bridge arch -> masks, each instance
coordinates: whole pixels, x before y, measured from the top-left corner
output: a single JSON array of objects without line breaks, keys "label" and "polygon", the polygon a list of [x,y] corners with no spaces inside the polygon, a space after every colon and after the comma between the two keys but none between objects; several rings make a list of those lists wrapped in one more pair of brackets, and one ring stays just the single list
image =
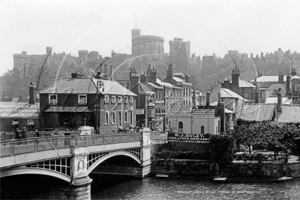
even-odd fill
[{"label": "bridge arch", "polygon": [[69,183],[71,182],[71,178],[68,176],[61,173],[56,172],[56,171],[44,169],[36,168],[20,168],[18,169],[14,169],[2,172],[1,173],[1,178],[10,176],[21,175],[26,175],[31,174],[42,175],[54,177],[65,181]]},{"label": "bridge arch", "polygon": [[89,174],[99,165],[106,160],[113,157],[118,156],[126,156],[131,158],[136,161],[140,166],[141,162],[135,155],[134,155],[128,152],[124,151],[115,151],[117,152],[113,152],[106,155],[97,160],[96,162],[92,164],[90,168],[89,168],[87,173]]}]

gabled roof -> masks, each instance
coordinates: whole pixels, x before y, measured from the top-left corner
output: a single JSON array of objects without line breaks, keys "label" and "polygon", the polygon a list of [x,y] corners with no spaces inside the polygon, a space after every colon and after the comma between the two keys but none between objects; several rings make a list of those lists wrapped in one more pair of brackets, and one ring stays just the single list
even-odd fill
[{"label": "gabled roof", "polygon": [[274,104],[245,104],[237,111],[236,118],[239,119],[247,121],[269,121],[273,119],[275,111],[276,105]]},{"label": "gabled roof", "polygon": [[46,93],[44,94],[49,94],[53,93],[58,94],[71,94],[69,93],[78,94],[86,94],[95,93],[97,92],[96,85],[92,82],[90,78],[70,78],[66,79],[63,79],[58,81],[44,89],[38,92],[41,94]]},{"label": "gabled roof", "polygon": [[278,113],[278,117],[277,122],[284,123],[300,123],[300,107],[298,106],[282,105],[282,112],[280,113]]},{"label": "gabled roof", "polygon": [[148,93],[149,94],[153,94],[154,92],[150,89],[143,83],[139,83],[138,85],[140,86],[141,92]]},{"label": "gabled roof", "polygon": [[232,98],[241,99],[245,99],[239,95],[231,90],[226,88],[221,88],[221,90],[220,97],[223,98]]},{"label": "gabled roof", "polygon": [[[98,79],[92,78],[70,78],[68,79],[64,79],[60,80],[46,88],[40,91],[39,93],[44,94],[93,94],[97,93],[97,87],[96,87]],[[105,80],[101,79],[100,81],[103,83],[103,87],[100,91],[101,94],[110,94],[123,95],[136,96],[135,94],[117,82],[115,81]]]},{"label": "gabled roof", "polygon": [[248,87],[255,88],[255,86],[247,81],[243,80],[244,79],[239,79],[239,87],[246,88],[244,87]]}]

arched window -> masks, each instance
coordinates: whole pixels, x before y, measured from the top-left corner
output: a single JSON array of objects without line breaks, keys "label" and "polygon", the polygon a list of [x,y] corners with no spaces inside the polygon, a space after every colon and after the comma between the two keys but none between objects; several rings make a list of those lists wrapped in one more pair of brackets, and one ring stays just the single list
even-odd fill
[{"label": "arched window", "polygon": [[204,126],[201,126],[201,134],[204,134],[205,133],[205,129]]},{"label": "arched window", "polygon": [[182,130],[183,126],[183,122],[180,121],[178,124],[178,128],[181,128]]}]

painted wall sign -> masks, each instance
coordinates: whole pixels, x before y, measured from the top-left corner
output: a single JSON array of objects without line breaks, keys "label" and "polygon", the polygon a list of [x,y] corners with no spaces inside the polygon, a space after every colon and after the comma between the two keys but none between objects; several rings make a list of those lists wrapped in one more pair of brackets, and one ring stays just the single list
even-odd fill
[{"label": "painted wall sign", "polygon": [[168,141],[171,142],[179,142],[196,143],[209,143],[209,138],[205,138],[198,134],[185,134],[169,133],[168,136]]}]

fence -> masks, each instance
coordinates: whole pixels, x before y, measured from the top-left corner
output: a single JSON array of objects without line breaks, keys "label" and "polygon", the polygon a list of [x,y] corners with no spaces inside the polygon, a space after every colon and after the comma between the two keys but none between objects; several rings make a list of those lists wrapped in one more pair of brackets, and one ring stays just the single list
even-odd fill
[{"label": "fence", "polygon": [[124,133],[120,134],[103,134],[81,135],[76,134],[65,136],[49,136],[21,139],[16,140],[14,139],[0,142],[0,157],[12,156],[17,155],[38,152],[51,150],[68,148],[73,147],[79,147],[90,146],[103,145],[123,143],[136,142],[141,141],[141,135],[136,133],[125,134]]}]

